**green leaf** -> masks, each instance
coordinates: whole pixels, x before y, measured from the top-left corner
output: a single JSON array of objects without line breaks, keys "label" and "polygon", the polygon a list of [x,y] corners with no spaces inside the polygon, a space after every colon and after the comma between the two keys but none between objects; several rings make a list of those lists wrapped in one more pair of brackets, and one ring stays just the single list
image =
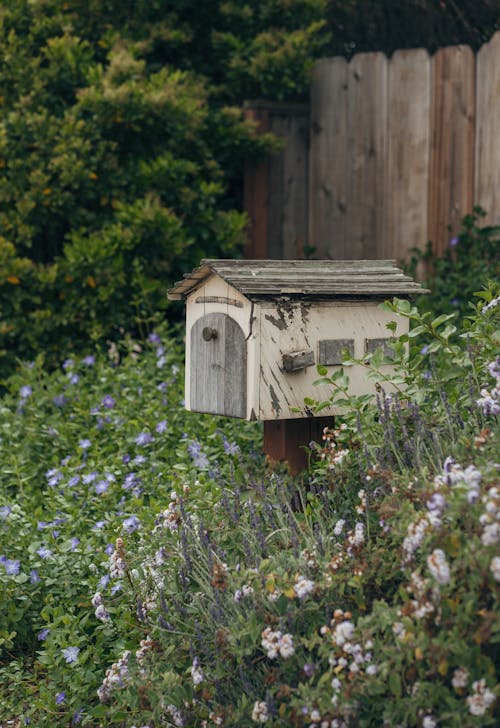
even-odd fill
[{"label": "green leaf", "polygon": [[401,697],[402,691],[402,687],[400,675],[394,670],[392,670],[389,676],[389,680],[388,680],[390,692],[396,697]]}]

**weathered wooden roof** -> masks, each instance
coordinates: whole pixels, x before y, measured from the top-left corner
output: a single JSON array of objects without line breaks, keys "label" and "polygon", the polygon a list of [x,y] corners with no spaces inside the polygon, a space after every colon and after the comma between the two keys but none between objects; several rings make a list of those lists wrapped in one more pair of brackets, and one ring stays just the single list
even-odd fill
[{"label": "weathered wooden roof", "polygon": [[378,296],[419,294],[429,292],[400,270],[393,260],[260,260],[226,260],[204,259],[201,264],[168,291],[168,299],[173,300],[180,300],[199,287],[213,274],[217,274],[225,281],[250,299],[285,296],[290,297],[324,297],[365,296],[374,297]]}]

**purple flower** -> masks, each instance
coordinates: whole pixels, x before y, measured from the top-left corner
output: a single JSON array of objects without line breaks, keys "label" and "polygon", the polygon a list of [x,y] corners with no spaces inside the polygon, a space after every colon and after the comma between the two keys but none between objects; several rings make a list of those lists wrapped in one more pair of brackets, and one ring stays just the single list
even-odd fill
[{"label": "purple flower", "polygon": [[83,715],[83,708],[79,708],[73,715],[71,723],[72,726],[79,724]]},{"label": "purple flower", "polygon": [[48,628],[43,628],[37,635],[37,639],[40,641],[45,641],[45,640],[50,633],[50,629]]},{"label": "purple flower", "polygon": [[99,589],[103,590],[106,587],[110,580],[110,578],[109,574],[106,574],[99,580],[98,585]]},{"label": "purple flower", "polygon": [[55,406],[61,408],[65,406],[69,400],[68,399],[65,395],[61,394],[57,395],[55,395],[52,400]]},{"label": "purple flower", "polygon": [[107,555],[111,555],[114,552],[115,548],[114,544],[112,543],[108,543],[105,548],[105,552]]},{"label": "purple flower", "polygon": [[188,452],[192,459],[195,466],[201,468],[207,467],[209,464],[208,458],[205,453],[201,452],[201,444],[196,441],[192,441],[188,446]]},{"label": "purple flower", "polygon": [[308,678],[312,677],[316,669],[316,665],[313,663],[306,663],[303,668],[304,673],[305,673]]},{"label": "purple flower", "polygon": [[458,245],[459,241],[459,237],[455,236],[456,237],[451,238],[449,242],[450,247],[455,247]]},{"label": "purple flower", "polygon": [[432,378],[432,374],[431,371],[428,370],[423,372],[422,376],[424,380],[429,380]]},{"label": "purple flower", "polygon": [[147,458],[144,455],[140,454],[136,456],[135,456],[132,462],[135,465],[142,465],[147,462]]},{"label": "purple flower", "polygon": [[129,533],[132,533],[137,530],[140,526],[140,521],[136,515],[132,515],[126,519],[123,523],[123,529]]},{"label": "purple flower", "polygon": [[65,692],[57,692],[56,695],[55,699],[56,705],[59,705],[65,702],[66,695]]},{"label": "purple flower", "polygon": [[148,337],[148,341],[154,345],[159,345],[161,342],[160,336],[156,333],[155,332],[151,332]]},{"label": "purple flower", "polygon": [[39,521],[37,524],[37,530],[42,530],[46,528],[48,524],[47,522],[43,521]]},{"label": "purple flower", "polygon": [[145,431],[143,432],[142,432],[136,437],[135,442],[138,446],[145,446],[151,443],[154,439],[151,433]]},{"label": "purple flower", "polygon": [[132,457],[128,454],[124,454],[122,457],[122,461],[124,464],[128,464],[130,462],[131,458]]},{"label": "purple flower", "polygon": [[101,480],[97,482],[95,486],[95,490],[98,495],[105,493],[108,489],[110,484],[107,480]]},{"label": "purple flower", "polygon": [[161,392],[165,392],[167,390],[168,386],[166,382],[162,382],[157,385],[157,390]]},{"label": "purple flower", "polygon": [[92,472],[84,475],[82,479],[83,484],[87,485],[90,484],[96,480],[98,473],[95,471]]},{"label": "purple flower", "polygon": [[424,355],[427,354],[427,353],[429,349],[429,344],[428,346],[427,344],[423,346],[420,351],[420,354]]},{"label": "purple flower", "polygon": [[84,365],[88,367],[91,367],[95,365],[95,356],[91,355],[88,355],[82,360]]},{"label": "purple flower", "polygon": [[10,506],[6,505],[0,507],[0,519],[2,520],[6,520],[10,514],[12,510]]},{"label": "purple flower", "polygon": [[444,497],[440,493],[434,492],[426,503],[427,509],[431,511],[442,511],[446,505],[446,501]]},{"label": "purple flower", "polygon": [[106,408],[107,409],[112,409],[115,407],[116,403],[115,399],[110,395],[106,394],[103,398],[101,402],[102,406]]},{"label": "purple flower", "polygon": [[85,438],[79,440],[79,447],[84,450],[85,450],[91,447],[91,442],[89,439]]},{"label": "purple flower", "polygon": [[37,571],[38,570],[31,570],[30,573],[30,582],[33,584],[37,583],[41,581],[40,577]]},{"label": "purple flower", "polygon": [[6,559],[4,563],[5,570],[7,575],[18,575],[20,570],[20,561],[16,560]]},{"label": "purple flower", "polygon": [[156,354],[157,358],[158,358],[162,357],[165,353],[165,349],[163,346],[159,346],[157,349]]},{"label": "purple flower", "polygon": [[59,470],[55,469],[50,469],[52,470],[47,471],[46,476],[47,477],[49,486],[54,487],[58,485],[63,478],[63,474]]},{"label": "purple flower", "polygon": [[76,537],[73,537],[70,542],[71,546],[71,551],[74,552],[79,544],[80,543],[80,539]]},{"label": "purple flower", "polygon": [[223,445],[225,453],[231,455],[235,455],[239,453],[240,452],[240,448],[237,444],[233,442],[229,442],[225,436],[223,439]]},{"label": "purple flower", "polygon": [[63,362],[62,367],[65,370],[71,369],[74,365],[74,361],[72,358],[68,358]]},{"label": "purple flower", "polygon": [[78,475],[74,475],[68,482],[68,487],[72,487],[77,486],[80,481],[80,476]]},{"label": "purple flower", "polygon": [[70,646],[62,650],[62,653],[67,663],[69,664],[77,661],[80,650],[80,648],[74,646]]},{"label": "purple flower", "polygon": [[155,430],[158,434],[162,434],[166,431],[168,427],[167,422],[166,420],[161,420],[156,426]]},{"label": "purple flower", "polygon": [[46,547],[44,546],[43,546],[38,549],[37,549],[36,553],[43,559],[46,559],[52,556],[52,551]]},{"label": "purple flower", "polygon": [[79,381],[79,375],[74,373],[69,375],[69,381],[71,385],[76,385]]},{"label": "purple flower", "polygon": [[157,367],[162,369],[166,362],[166,360],[165,356],[162,356],[157,359]]},{"label": "purple flower", "polygon": [[123,586],[122,582],[117,582],[112,586],[111,591],[112,596],[123,588]]},{"label": "purple flower", "polygon": [[95,523],[93,528],[95,529],[93,530],[101,530],[105,525],[105,520],[100,520]]},{"label": "purple flower", "polygon": [[31,396],[33,392],[32,387],[29,385],[25,385],[20,388],[19,392],[19,396],[24,399],[25,399]]}]

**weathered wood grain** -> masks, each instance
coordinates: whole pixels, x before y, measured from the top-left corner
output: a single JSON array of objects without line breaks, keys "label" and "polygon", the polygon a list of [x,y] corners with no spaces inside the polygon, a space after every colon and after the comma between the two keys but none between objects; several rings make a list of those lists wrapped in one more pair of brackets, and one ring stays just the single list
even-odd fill
[{"label": "weathered wood grain", "polygon": [[310,172],[309,189],[309,244],[314,250],[315,256],[321,258],[335,258],[352,257],[345,248],[346,228],[347,181],[349,167],[349,151],[346,143],[348,127],[347,105],[348,83],[348,63],[342,58],[328,58],[319,62],[314,69],[311,90]]},{"label": "weathered wood grain", "polygon": [[500,224],[500,31],[493,36],[490,42],[482,47],[479,52],[477,58],[476,80],[477,86],[476,121],[477,128],[476,137],[476,161],[474,201],[487,212],[486,224]]},{"label": "weathered wood grain", "polygon": [[[244,208],[249,218],[249,225],[247,229],[247,243],[245,249],[245,253],[248,258],[259,258],[268,256],[267,248],[268,206],[269,160],[259,161],[247,160],[245,164],[244,177]],[[256,124],[256,134],[269,131],[269,112],[262,108],[246,108],[245,117]]]},{"label": "weathered wood grain", "polygon": [[387,136],[387,57],[381,53],[362,53],[355,56],[350,62],[348,72],[347,113],[347,151],[348,157],[346,181],[346,225],[345,246],[341,256],[329,257],[377,258],[383,242],[385,231],[385,183]]},{"label": "weathered wood grain", "polygon": [[386,211],[384,233],[377,250],[378,255],[408,260],[413,247],[423,248],[427,241],[430,143],[431,67],[431,61],[426,49],[397,51],[390,60],[388,72],[387,155],[386,192],[383,204]]},{"label": "weathered wood grain", "polygon": [[[223,313],[209,313],[197,320],[191,328],[190,365],[190,408],[195,411],[245,418],[247,389],[246,384],[247,363],[245,338],[242,330],[233,318]],[[217,335],[209,338],[203,334],[208,330],[214,330]]]},{"label": "weathered wood grain", "polygon": [[458,233],[460,219],[472,210],[473,200],[475,109],[475,57],[469,46],[454,46],[441,49],[433,56],[432,67],[433,86],[432,93],[431,143],[428,234],[436,253],[440,256],[449,244],[450,238]]}]

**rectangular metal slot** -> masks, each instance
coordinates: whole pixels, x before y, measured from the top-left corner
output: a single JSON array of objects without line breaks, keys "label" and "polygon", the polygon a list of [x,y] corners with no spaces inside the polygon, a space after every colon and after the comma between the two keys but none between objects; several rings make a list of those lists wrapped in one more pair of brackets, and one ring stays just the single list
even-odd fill
[{"label": "rectangular metal slot", "polygon": [[318,364],[328,366],[337,365],[341,365],[343,360],[342,352],[347,349],[352,358],[354,355],[354,339],[332,339],[328,340],[319,340]]},{"label": "rectangular metal slot", "polygon": [[365,339],[365,353],[374,353],[378,349],[382,349],[385,356],[392,357],[394,356],[394,351],[392,345],[392,338],[374,338],[372,339]]},{"label": "rectangular metal slot", "polygon": [[310,350],[305,350],[303,351],[294,352],[287,354],[283,354],[283,369],[288,372],[298,371],[312,365],[315,363],[314,352]]}]

